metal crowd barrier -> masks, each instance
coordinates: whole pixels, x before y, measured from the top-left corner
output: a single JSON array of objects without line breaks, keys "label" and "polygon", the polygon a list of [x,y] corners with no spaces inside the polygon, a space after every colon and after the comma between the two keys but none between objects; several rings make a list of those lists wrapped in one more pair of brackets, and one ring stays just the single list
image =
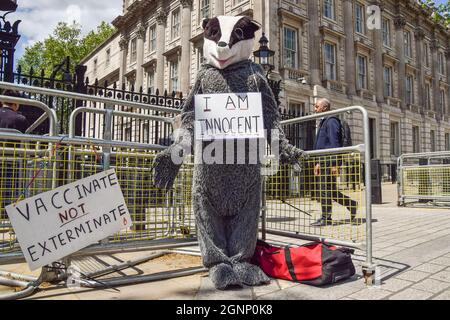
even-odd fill
[{"label": "metal crowd barrier", "polygon": [[425,204],[450,207],[450,151],[440,152],[419,153],[405,154],[400,156],[397,161],[398,173],[398,206]]},{"label": "metal crowd barrier", "polygon": [[[151,250],[163,250],[196,245],[196,230],[190,202],[191,169],[189,165],[184,166],[175,183],[176,188],[167,193],[153,187],[151,171],[151,164],[156,153],[166,147],[156,145],[112,140],[112,117],[117,116],[144,119],[150,119],[168,123],[170,119],[113,110],[115,104],[138,106],[142,108],[179,112],[172,109],[123,101],[119,101],[46,89],[0,83],[0,87],[21,91],[31,91],[42,94],[47,93],[68,96],[79,99],[100,100],[108,106],[106,110],[80,108],[75,110],[71,117],[71,129],[70,136],[56,136],[57,120],[55,112],[40,102],[32,100],[0,96],[1,100],[36,106],[47,112],[31,126],[38,125],[48,117],[50,121],[50,129],[49,136],[38,136],[18,133],[11,130],[0,131],[0,265],[22,262],[24,259],[14,232],[5,211],[7,205],[37,194],[48,191],[77,179],[83,178],[110,168],[115,169],[128,207],[133,220],[134,226],[74,254],[63,260],[65,267],[70,266],[70,259],[81,256],[120,252]],[[8,285],[26,287],[28,289],[6,296],[0,296],[0,299],[22,298],[32,293],[43,279],[66,280],[68,275],[67,270],[62,277],[56,274],[54,267],[43,267],[40,278],[36,278],[0,271],[0,285]],[[74,137],[74,123],[76,115],[82,112],[92,112],[105,114],[104,131],[104,139],[94,139]],[[149,281],[192,274],[204,271],[203,266],[186,270],[176,271],[163,275],[144,275],[136,277],[110,280],[113,284],[120,285]],[[112,266],[114,270],[132,266],[157,257],[152,255],[125,263],[123,266]],[[83,286],[97,287],[100,283],[84,278]],[[103,274],[106,269],[95,273]]]},{"label": "metal crowd barrier", "polygon": [[[283,121],[282,125],[296,124],[333,115],[337,115],[355,111],[361,113],[364,133],[364,144],[348,147],[323,150],[308,151],[309,158],[303,162],[303,170],[299,173],[289,166],[281,166],[277,174],[271,177],[265,177],[263,196],[262,232],[264,238],[266,233],[283,236],[322,242],[364,250],[366,254],[366,260],[363,266],[363,271],[367,283],[371,284],[374,280],[375,265],[372,258],[372,222],[371,199],[371,176],[370,165],[366,165],[363,178],[361,167],[365,164],[370,164],[369,118],[366,110],[358,105],[324,113]],[[325,226],[316,227],[310,225],[322,216],[322,206],[325,212],[331,211],[331,221],[327,221]],[[321,167],[319,175],[314,174],[314,166],[319,163]],[[352,189],[342,187],[347,184],[347,180],[355,182]],[[331,167],[337,167],[338,172]],[[352,222],[352,212],[355,217]]]},{"label": "metal crowd barrier", "polygon": [[[185,164],[176,180],[174,188],[166,193],[152,187],[150,167],[154,154],[166,148],[159,145],[117,141],[112,140],[112,120],[114,116],[145,116],[113,110],[115,104],[152,109],[151,105],[102,98],[54,90],[0,83],[0,88],[48,94],[104,103],[105,109],[78,108],[71,116],[69,137],[54,136],[42,137],[5,132],[0,133],[0,160],[2,168],[0,190],[1,197],[0,218],[0,265],[19,261],[23,258],[14,233],[4,212],[4,206],[23,196],[29,196],[50,190],[56,187],[110,168],[115,168],[135,226],[71,256],[163,248],[175,248],[196,243],[196,230],[191,203],[192,164]],[[355,111],[363,113],[364,145],[326,150],[310,151],[304,166],[306,169],[299,174],[289,166],[282,167],[276,176],[265,177],[261,223],[263,236],[267,233],[318,241],[366,250],[366,260],[363,269],[367,282],[373,281],[375,268],[372,259],[372,243],[370,165],[365,169],[365,194],[360,184],[353,190],[340,190],[340,174],[333,173],[330,181],[331,164],[338,163],[345,180],[360,181],[361,177],[360,171],[361,163],[370,163],[369,120],[366,110],[361,107],[350,107],[335,111],[284,121],[283,125],[305,122],[325,116]],[[104,114],[104,139],[91,139],[74,136],[74,120],[81,111]],[[320,227],[313,227],[309,224],[321,216],[321,202],[328,197],[327,192],[332,192],[332,197],[345,202],[348,196],[357,202],[347,203],[349,211],[344,207],[333,211],[332,218],[336,223]],[[321,174],[315,176],[311,169],[317,162],[321,163]],[[178,110],[155,106],[155,110],[177,113]],[[357,221],[349,221],[350,214],[355,209]],[[157,121],[169,122],[172,120],[153,117]],[[327,189],[330,184],[333,189]]]}]

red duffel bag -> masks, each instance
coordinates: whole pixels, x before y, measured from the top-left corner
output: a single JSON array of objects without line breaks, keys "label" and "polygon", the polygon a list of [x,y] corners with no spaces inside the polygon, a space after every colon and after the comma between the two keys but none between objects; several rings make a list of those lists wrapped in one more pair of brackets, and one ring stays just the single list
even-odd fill
[{"label": "red duffel bag", "polygon": [[316,243],[295,247],[275,247],[261,240],[258,240],[254,255],[252,261],[253,264],[257,265],[270,277],[293,281],[316,286],[320,286],[334,283],[349,278],[355,274],[355,269],[351,257],[353,250],[345,248],[339,248],[320,243]]}]

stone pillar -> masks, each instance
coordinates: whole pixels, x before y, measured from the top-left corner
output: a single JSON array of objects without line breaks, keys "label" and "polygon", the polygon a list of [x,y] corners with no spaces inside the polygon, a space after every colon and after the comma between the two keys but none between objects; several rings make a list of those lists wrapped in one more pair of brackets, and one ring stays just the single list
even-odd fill
[{"label": "stone pillar", "polygon": [[123,83],[125,83],[124,75],[126,72],[127,65],[128,45],[129,41],[128,37],[122,36],[119,42],[120,50],[121,54],[120,55],[119,78],[119,83],[118,83],[120,90],[122,87]]},{"label": "stone pillar", "polygon": [[[375,91],[376,100],[379,105],[384,103],[384,76],[383,72],[384,68],[383,61],[383,48],[382,29],[372,29],[373,35],[373,41],[375,50],[373,58],[374,64]],[[379,6],[382,11],[383,7],[377,2],[372,3]]]},{"label": "stone pillar", "polygon": [[156,72],[156,80],[155,78],[156,89],[159,89],[161,95],[164,91],[164,71],[165,59],[163,55],[165,48],[165,32],[167,17],[167,13],[163,10],[159,10],[156,15],[157,27],[157,50],[156,55],[157,59]]},{"label": "stone pillar", "polygon": [[417,103],[422,109],[425,104],[425,98],[424,85],[425,87],[424,77],[425,73],[424,68],[424,62],[423,64],[424,59],[423,55],[424,55],[423,51],[424,41],[423,42],[424,36],[424,30],[420,27],[421,21],[418,21],[418,26],[419,26],[416,30],[415,34],[416,46],[416,57],[418,64],[419,69],[418,76],[418,99]]},{"label": "stone pillar", "polygon": [[344,31],[346,35],[345,42],[345,53],[346,57],[345,62],[345,77],[347,85],[347,95],[352,96],[356,94],[356,59],[354,38],[353,7],[353,0],[343,0],[344,12]]},{"label": "stone pillar", "polygon": [[190,48],[191,28],[191,16],[192,0],[181,0],[182,8],[181,35],[181,40],[182,52],[181,57],[180,80],[180,89],[184,96],[189,92],[190,78],[191,52]]},{"label": "stone pillar", "polygon": [[322,85],[321,78],[320,68],[321,50],[321,40],[319,26],[319,18],[318,1],[314,0],[308,0],[308,7],[309,27],[309,53],[310,75],[310,81],[311,85]]},{"label": "stone pillar", "polygon": [[406,72],[405,58],[404,37],[404,27],[406,24],[406,20],[403,16],[399,15],[394,19],[394,23],[396,31],[396,53],[398,60],[398,92],[397,96],[401,99],[401,108],[404,109],[406,104],[405,103],[405,86],[406,86],[405,82]]},{"label": "stone pillar", "polygon": [[144,55],[144,40],[146,32],[146,27],[142,24],[138,27],[137,34],[137,54],[136,75],[136,81],[135,90],[138,91],[143,85],[143,75],[144,71],[142,67],[143,63]]},{"label": "stone pillar", "polygon": [[224,15],[224,0],[215,0],[214,3],[214,12],[213,16],[217,16]]}]

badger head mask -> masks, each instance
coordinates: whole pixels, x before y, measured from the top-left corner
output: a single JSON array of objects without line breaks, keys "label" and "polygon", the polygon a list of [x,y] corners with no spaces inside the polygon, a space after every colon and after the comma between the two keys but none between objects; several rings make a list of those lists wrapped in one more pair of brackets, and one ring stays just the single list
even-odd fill
[{"label": "badger head mask", "polygon": [[206,19],[203,21],[204,35],[204,48],[203,50],[205,62],[219,69],[224,69],[231,65],[244,60],[248,60],[253,52],[255,33],[260,27],[258,23],[246,16],[219,16],[211,19]]}]

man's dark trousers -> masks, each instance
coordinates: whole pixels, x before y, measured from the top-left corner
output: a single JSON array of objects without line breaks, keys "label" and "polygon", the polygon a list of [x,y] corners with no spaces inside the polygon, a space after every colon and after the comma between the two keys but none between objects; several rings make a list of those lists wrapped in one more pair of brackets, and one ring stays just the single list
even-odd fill
[{"label": "man's dark trousers", "polygon": [[332,202],[335,201],[344,206],[351,212],[356,212],[357,202],[351,199],[347,196],[342,193],[338,190],[337,177],[331,173],[331,167],[326,167],[328,168],[321,169],[320,180],[320,199],[322,210],[322,219],[327,220],[332,220],[331,212],[332,214]]}]

